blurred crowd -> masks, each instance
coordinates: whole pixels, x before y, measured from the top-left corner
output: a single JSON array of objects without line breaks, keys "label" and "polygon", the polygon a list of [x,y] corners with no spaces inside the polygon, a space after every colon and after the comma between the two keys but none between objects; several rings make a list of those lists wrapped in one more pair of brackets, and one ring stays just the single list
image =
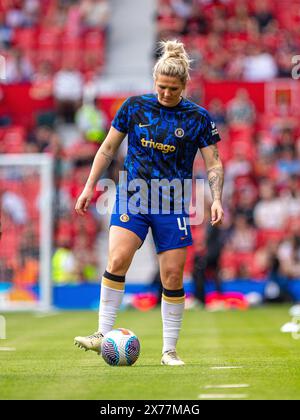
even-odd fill
[{"label": "blurred crowd", "polygon": [[[224,103],[216,97],[208,104],[208,108],[219,129],[223,141],[218,145],[225,168],[224,203],[225,219],[221,228],[213,228],[207,223],[193,227],[194,246],[190,247],[185,272],[187,277],[193,277],[196,283],[197,297],[203,301],[203,284],[212,277],[220,291],[222,282],[234,279],[274,280],[283,290],[287,280],[300,279],[300,133],[299,116],[293,113],[284,96],[273,113],[264,114],[259,112],[246,89],[240,88],[229,102]],[[9,137],[14,138],[14,150],[29,153],[48,153],[55,157],[55,249],[53,257],[53,280],[58,284],[99,281],[99,236],[102,232],[101,219],[95,209],[97,194],[85,219],[77,218],[74,213],[74,204],[86,181],[95,152],[108,130],[110,121],[95,102],[92,79],[101,73],[101,63],[87,70],[83,62],[74,60],[74,56],[60,57],[49,54],[46,60],[40,60],[43,48],[34,49],[36,56],[28,54],[29,49],[15,46],[15,35],[20,30],[53,30],[53,21],[64,35],[67,45],[89,39],[90,34],[105,34],[108,28],[109,10],[107,1],[93,0],[74,1],[68,0],[28,1],[2,0],[0,4],[0,46],[10,58],[10,83],[26,80],[31,82],[36,94],[54,96],[55,104],[52,116],[44,115],[29,132],[8,126],[0,128]],[[291,55],[296,54],[300,39],[300,9],[298,1],[160,0],[157,16],[157,38],[181,38],[185,41],[194,60],[190,95],[193,96],[193,87],[205,79],[224,80],[269,81],[277,77],[291,77]],[[38,187],[29,173],[24,179],[23,187],[12,176],[2,188],[3,225],[11,228],[11,234],[6,237],[6,247],[0,251],[0,277],[10,281],[34,283],[37,277],[38,234],[28,222],[39,213],[34,210]],[[115,179],[124,157],[122,151],[105,176]],[[199,156],[195,163],[195,178],[206,178],[203,162]],[[210,218],[210,191],[206,188],[206,223]],[[66,124],[74,129],[75,135],[64,134],[60,124]],[[0,131],[0,152],[7,152],[3,139]],[[27,141],[21,143],[21,150],[16,147],[18,135]]]},{"label": "blurred crowd", "polygon": [[105,54],[105,36],[107,32],[109,23],[110,9],[108,0],[0,0],[0,54],[6,58],[6,83],[34,82],[37,86],[37,93],[44,97],[51,94],[53,89],[55,95],[62,95],[62,82],[68,81],[66,89],[68,89],[70,84],[74,84],[74,98],[78,98],[78,92],[86,78],[89,79],[99,77],[101,73]]},{"label": "blurred crowd", "polygon": [[[203,226],[194,227],[195,246],[190,253],[191,272],[194,264],[198,262],[203,273],[198,280],[200,285],[210,276],[220,282],[235,279],[271,280],[281,287],[283,296],[287,294],[284,286],[288,279],[300,279],[300,127],[298,118],[285,112],[281,115],[275,114],[264,115],[257,112],[246,90],[238,89],[235,97],[225,105],[215,98],[209,105],[209,111],[218,124],[222,140],[219,147],[225,167],[224,202],[225,208],[225,221],[219,229]],[[195,177],[205,177],[205,170],[200,158],[196,163]],[[209,220],[209,191],[207,191],[206,219]]]},{"label": "blurred crowd", "polygon": [[[207,106],[218,127],[222,140],[219,146],[225,167],[224,203],[226,208],[225,221],[220,229],[205,225],[194,227],[195,244],[189,251],[186,270],[195,279],[197,298],[204,301],[204,284],[209,279],[214,279],[217,290],[221,291],[222,282],[234,279],[272,280],[278,287],[278,297],[284,299],[288,297],[286,285],[289,279],[300,279],[300,132],[299,115],[290,109],[287,96],[281,94],[276,109],[265,114],[258,112],[246,89],[238,89],[233,99],[225,104],[216,97]],[[205,81],[217,81],[266,82],[282,78],[291,78],[292,57],[299,54],[300,36],[300,1],[239,0],[160,0],[157,15],[157,39],[177,38],[182,40],[187,46],[192,59],[192,78],[189,88],[189,97],[201,104],[202,97],[201,84]],[[199,158],[195,165],[195,177],[206,177],[202,162]],[[210,192],[207,188],[206,211],[206,221],[210,218]]]},{"label": "blurred crowd", "polygon": [[[8,85],[31,83],[30,96],[38,100],[54,99],[53,108],[39,113],[33,126],[25,127],[15,123],[12,115],[0,115],[0,153],[47,153],[55,158],[55,185],[56,189],[55,204],[53,274],[54,281],[61,284],[92,280],[97,281],[99,261],[96,249],[100,223],[96,212],[90,213],[84,221],[77,219],[74,213],[74,202],[83,187],[94,156],[107,131],[109,122],[106,115],[97,107],[95,86],[101,74],[105,56],[106,36],[109,29],[110,7],[108,0],[11,0],[0,0],[0,53],[6,60],[6,79],[1,82]],[[38,191],[40,186],[38,174],[34,169],[30,172],[22,168],[22,172],[1,170],[1,186],[3,236],[0,252],[0,281],[12,281],[16,284],[36,284],[38,275],[39,233]]]},{"label": "blurred crowd", "polygon": [[173,37],[181,38],[189,47],[189,51],[193,60],[193,69],[194,77],[212,80],[224,80],[229,79],[253,81],[271,80],[275,77],[290,77],[291,57],[299,53],[300,33],[300,2],[296,0],[291,1],[269,0],[159,0],[159,6],[157,16],[157,39],[163,39]]}]

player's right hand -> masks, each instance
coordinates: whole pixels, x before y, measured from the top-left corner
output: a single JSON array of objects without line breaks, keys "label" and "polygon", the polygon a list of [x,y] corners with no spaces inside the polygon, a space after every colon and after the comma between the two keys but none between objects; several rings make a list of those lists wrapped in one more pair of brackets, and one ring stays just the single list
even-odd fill
[{"label": "player's right hand", "polygon": [[79,197],[76,204],[75,209],[75,210],[77,214],[83,216],[85,215],[87,211],[91,201],[93,197],[93,191],[91,190],[86,190],[84,189],[82,193]]}]

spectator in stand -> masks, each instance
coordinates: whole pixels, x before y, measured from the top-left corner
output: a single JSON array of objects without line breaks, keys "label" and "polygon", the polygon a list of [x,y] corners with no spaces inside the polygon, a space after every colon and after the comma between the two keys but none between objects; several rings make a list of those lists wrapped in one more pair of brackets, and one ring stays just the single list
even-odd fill
[{"label": "spectator in stand", "polygon": [[226,181],[231,182],[235,182],[238,177],[246,177],[251,178],[253,171],[253,162],[249,158],[247,152],[247,147],[243,144],[236,143],[234,146],[232,151],[233,155],[231,159],[227,162],[226,175]]},{"label": "spectator in stand", "polygon": [[225,76],[226,65],[229,58],[229,54],[224,45],[222,36],[216,33],[212,32],[207,36],[207,41],[205,51],[205,61],[207,61],[207,68],[204,67],[204,71],[202,72],[206,79],[211,80],[224,80]]},{"label": "spectator in stand", "polygon": [[64,122],[69,123],[74,123],[74,119],[75,113],[78,109],[80,105],[82,97],[83,87],[83,78],[80,72],[76,70],[72,62],[67,60],[64,64],[62,69],[55,74],[53,82],[53,93],[56,103],[56,108],[58,116],[62,118]]},{"label": "spectator in stand", "polygon": [[52,97],[53,91],[53,79],[54,75],[53,66],[50,61],[41,61],[38,66],[33,76],[32,81],[32,86],[30,91],[30,95],[33,99],[38,100],[42,100],[47,99]]},{"label": "spectator in stand", "polygon": [[[185,25],[185,19],[181,18],[182,17],[176,15],[170,4],[169,0],[163,0],[158,3],[157,18],[157,38],[158,40],[162,39],[166,39],[171,37],[175,37],[182,33]],[[159,48],[155,52],[155,57],[158,58],[160,54],[159,53]]]},{"label": "spectator in stand", "polygon": [[34,72],[33,66],[29,58],[25,57],[21,49],[17,48],[12,48],[9,52],[6,62],[6,77],[5,81],[7,84],[12,83],[21,83],[30,81],[32,79]]},{"label": "spectator in stand", "polygon": [[296,279],[300,280],[300,231],[296,234],[295,234],[281,244],[278,251],[278,256],[280,267],[279,269],[281,274],[289,279]]},{"label": "spectator in stand", "polygon": [[222,126],[226,125],[227,121],[226,111],[225,107],[223,103],[220,99],[216,98],[210,102],[208,109],[213,119],[218,126]]},{"label": "spectator in stand", "polygon": [[259,43],[255,43],[248,46],[248,52],[246,56],[243,61],[244,70],[243,75],[243,79],[250,82],[257,82],[268,81],[277,77],[278,71],[277,65],[275,60],[272,55],[268,52],[263,50]]},{"label": "spectator in stand", "polygon": [[234,12],[233,16],[227,19],[227,28],[229,33],[236,34],[246,34],[250,21],[251,23],[251,18],[250,18],[247,4],[243,2],[235,2],[234,5]]},{"label": "spectator in stand", "polygon": [[298,174],[290,176],[287,180],[286,184],[281,193],[281,197],[283,201],[283,206],[287,209],[288,213],[288,217],[292,220],[293,219],[300,219],[300,175],[298,170]]},{"label": "spectator in stand", "polygon": [[281,50],[274,56],[276,57],[276,61],[278,68],[278,77],[286,78],[290,78],[291,76],[291,53],[288,51]]},{"label": "spectator in stand", "polygon": [[255,107],[249,96],[248,90],[244,89],[238,89],[235,96],[232,100],[228,102],[227,107],[227,119],[230,126],[246,126],[251,127],[255,124],[256,116]]},{"label": "spectator in stand", "polygon": [[232,212],[236,215],[241,215],[246,218],[248,224],[254,226],[254,207],[257,200],[257,193],[256,189],[254,185],[249,183],[240,189],[238,196],[237,201]]},{"label": "spectator in stand", "polygon": [[289,178],[287,188],[288,195],[286,197],[287,202],[287,206],[289,210],[289,217],[292,218],[299,217],[300,215],[300,178],[299,171],[297,175],[293,175]]},{"label": "spectator in stand", "polygon": [[244,68],[243,66],[243,62],[245,57],[244,48],[244,44],[238,40],[233,40],[231,43],[231,58],[226,64],[226,79],[233,80],[241,80],[243,75]]},{"label": "spectator in stand", "polygon": [[276,182],[278,178],[278,170],[277,165],[276,158],[274,153],[267,153],[261,154],[263,153],[259,154],[258,155],[258,156],[254,163],[254,172],[255,178],[260,179],[268,178],[273,181]]},{"label": "spectator in stand", "polygon": [[66,34],[68,38],[76,38],[80,36],[82,31],[82,24],[81,7],[80,2],[74,2],[76,3],[71,3],[67,13],[65,28],[65,34]]},{"label": "spectator in stand", "polygon": [[99,276],[99,258],[97,250],[95,246],[91,247],[86,233],[82,233],[76,237],[73,249],[76,262],[77,266],[77,271],[79,278],[85,281],[98,281],[96,280]]},{"label": "spectator in stand", "polygon": [[256,229],[250,225],[245,215],[240,214],[236,214],[234,218],[233,227],[232,233],[229,238],[234,253],[252,253],[255,251],[257,242],[257,236]]},{"label": "spectator in stand", "polygon": [[8,262],[6,258],[0,258],[0,279],[6,279],[4,280],[8,283],[11,283],[13,279],[14,273],[14,271],[9,261]]},{"label": "spectator in stand", "polygon": [[269,156],[273,156],[275,157],[276,146],[277,146],[275,137],[267,130],[261,130],[257,132],[256,133],[256,140],[258,156],[264,157]]},{"label": "spectator in stand", "polygon": [[95,91],[88,89],[87,90],[85,86],[82,106],[78,110],[75,116],[76,125],[86,140],[91,142],[100,143],[103,141],[107,133],[108,120],[106,116],[96,105],[97,100]]},{"label": "spectator in stand", "polygon": [[172,8],[176,15],[177,15],[184,19],[188,19],[192,14],[193,6],[193,0],[170,0],[170,3]]},{"label": "spectator in stand", "polygon": [[34,285],[38,282],[39,268],[39,240],[38,236],[34,231],[30,224],[25,227],[25,228],[22,234],[19,246],[18,255],[18,260],[17,265],[15,271],[14,279],[14,283],[20,286],[30,286]]},{"label": "spectator in stand", "polygon": [[46,15],[44,16],[43,21],[43,25],[46,27],[64,28],[66,24],[69,10],[70,6],[70,2],[67,0],[68,1],[58,0],[53,1],[55,2],[50,2],[50,6],[47,9]]},{"label": "spectator in stand", "polygon": [[22,27],[25,25],[26,19],[26,15],[22,7],[22,3],[24,3],[20,0],[18,1],[14,1],[12,5],[9,5],[12,7],[9,7],[6,13],[6,22],[9,27],[14,28]]},{"label": "spectator in stand", "polygon": [[203,35],[208,33],[209,28],[209,24],[207,19],[202,10],[197,4],[193,3],[191,13],[185,17],[185,22],[182,31],[182,35],[189,35],[193,36],[198,35]]},{"label": "spectator in stand", "polygon": [[259,28],[261,32],[265,32],[267,29],[269,25],[273,23],[275,18],[274,17],[269,0],[255,0],[254,3],[254,12],[252,16],[253,16],[258,24]]},{"label": "spectator in stand", "polygon": [[30,27],[38,25],[41,17],[41,2],[38,0],[25,0],[23,5],[24,19],[24,23],[26,27]]},{"label": "spectator in stand", "polygon": [[89,29],[93,29],[98,28],[96,29],[107,30],[110,13],[110,9],[109,4],[107,0],[82,0],[80,9],[83,26]]},{"label": "spectator in stand", "polygon": [[286,126],[287,127],[283,127],[278,137],[278,144],[276,148],[277,156],[278,157],[280,157],[280,154],[288,150],[294,154],[296,154],[296,144],[295,137],[293,131],[290,127]]},{"label": "spectator in stand", "polygon": [[280,181],[283,182],[287,180],[291,175],[295,175],[299,174],[300,170],[300,160],[297,154],[296,140],[295,135],[292,129],[287,127],[281,131],[278,139],[278,143],[276,148],[278,176]]},{"label": "spectator in stand", "polygon": [[284,149],[283,149],[279,155],[278,166],[279,173],[281,177],[281,179],[285,179],[292,175],[296,175],[300,173],[300,161],[297,157],[295,152],[288,148]]},{"label": "spectator in stand", "polygon": [[39,126],[41,127],[36,127],[32,133],[31,132],[28,139],[28,143],[32,144],[36,149],[36,153],[42,153],[46,151],[50,144],[53,131],[50,127],[44,126]]},{"label": "spectator in stand", "polygon": [[12,219],[13,223],[19,226],[24,226],[28,221],[28,213],[26,208],[26,204],[23,197],[14,192],[10,191],[5,191],[2,196],[2,210]]},{"label": "spectator in stand", "polygon": [[278,198],[275,193],[275,186],[273,182],[268,179],[264,179],[259,186],[259,193],[260,199],[256,205],[254,211],[254,218],[256,226],[260,229],[269,230],[280,231],[285,229],[287,220],[287,210],[283,204],[282,199]]},{"label": "spectator in stand", "polygon": [[253,259],[251,267],[251,275],[253,279],[257,280],[261,280],[274,279],[277,274],[278,266],[277,254],[278,246],[278,241],[268,241],[265,246],[260,247],[255,251],[253,255]]},{"label": "spectator in stand", "polygon": [[60,285],[68,284],[73,283],[77,283],[79,280],[77,271],[76,260],[72,247],[71,238],[67,235],[61,233],[56,240],[56,246],[54,254],[52,258],[52,277],[55,284]]},{"label": "spectator in stand", "polygon": [[13,31],[11,27],[7,24],[4,13],[0,11],[0,47],[2,50],[2,47],[6,48],[10,46],[11,44],[13,33]]}]

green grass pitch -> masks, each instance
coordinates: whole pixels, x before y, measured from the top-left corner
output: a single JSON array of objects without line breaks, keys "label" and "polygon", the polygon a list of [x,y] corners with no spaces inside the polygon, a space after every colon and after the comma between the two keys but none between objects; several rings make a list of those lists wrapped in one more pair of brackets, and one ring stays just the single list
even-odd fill
[{"label": "green grass pitch", "polygon": [[[165,400],[193,400],[210,398],[217,399],[221,394],[229,397],[251,399],[300,399],[300,341],[294,340],[290,334],[281,334],[280,329],[282,324],[289,321],[288,306],[274,306],[254,309],[244,312],[225,312],[211,313],[198,309],[187,311],[184,317],[184,323],[178,347],[179,354],[186,363],[183,367],[160,366],[161,348],[161,321],[159,309],[144,313],[131,310],[120,312],[116,326],[131,329],[138,335],[141,343],[141,356],[133,367],[110,367],[95,353],[82,351],[73,345],[73,336],[93,333],[97,324],[97,312],[65,312],[46,317],[39,317],[33,314],[6,314],[7,340],[0,340],[0,347],[16,348],[16,351],[0,351],[0,399],[65,399],[122,400],[131,399],[148,400],[152,399]],[[249,385],[245,388],[213,388],[218,385],[235,385],[237,384]],[[225,366],[239,369],[211,369]]]}]

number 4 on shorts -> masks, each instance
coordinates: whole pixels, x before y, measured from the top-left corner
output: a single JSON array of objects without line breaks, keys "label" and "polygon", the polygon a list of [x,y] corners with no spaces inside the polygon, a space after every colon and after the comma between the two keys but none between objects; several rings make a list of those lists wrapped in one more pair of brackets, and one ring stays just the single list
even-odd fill
[{"label": "number 4 on shorts", "polygon": [[177,220],[179,229],[182,231],[186,231],[185,232],[186,237],[188,234],[186,221],[185,217],[181,218],[178,217]]}]

